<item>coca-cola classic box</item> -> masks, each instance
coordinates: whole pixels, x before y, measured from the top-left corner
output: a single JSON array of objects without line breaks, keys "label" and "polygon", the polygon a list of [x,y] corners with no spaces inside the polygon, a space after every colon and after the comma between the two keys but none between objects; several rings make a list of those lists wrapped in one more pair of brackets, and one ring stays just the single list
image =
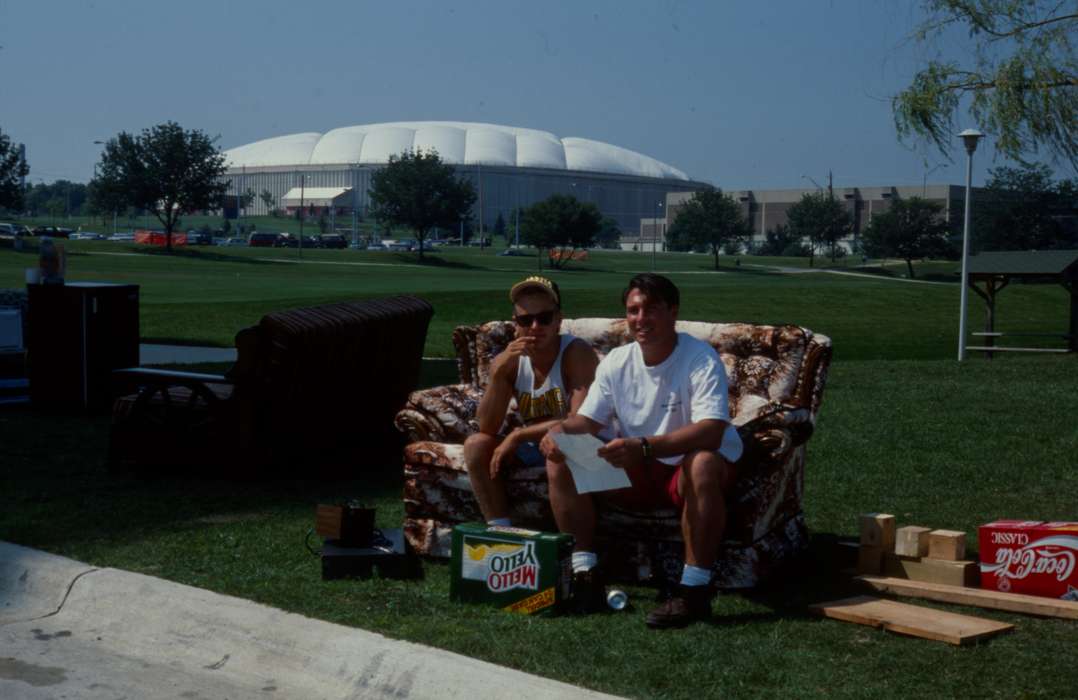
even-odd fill
[{"label": "coca-cola classic box", "polygon": [[1078,571],[1075,566],[1078,555],[1078,522],[1055,522],[1008,520],[999,520],[979,527],[981,587],[986,589],[1043,596],[1078,601]]}]

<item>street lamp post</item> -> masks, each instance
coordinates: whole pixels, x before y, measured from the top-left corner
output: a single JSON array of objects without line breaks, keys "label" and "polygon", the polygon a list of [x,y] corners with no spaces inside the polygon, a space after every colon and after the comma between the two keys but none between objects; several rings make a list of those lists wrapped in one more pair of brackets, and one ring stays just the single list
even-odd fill
[{"label": "street lamp post", "polygon": [[962,362],[965,358],[965,344],[967,311],[968,263],[970,231],[971,207],[972,157],[978,146],[978,141],[985,135],[976,129],[966,129],[958,135],[963,139],[967,155],[966,184],[964,212],[963,240],[961,274],[960,311],[958,347],[958,360]]},{"label": "street lamp post", "polygon": [[300,218],[300,231],[298,243],[298,257],[302,257],[303,240],[305,213],[305,196],[305,183],[307,176],[301,173],[301,195]]},{"label": "street lamp post", "polygon": [[656,254],[659,220],[658,214],[664,205],[661,201],[657,201],[653,210],[653,241],[652,262],[651,271],[654,272],[656,265]]}]

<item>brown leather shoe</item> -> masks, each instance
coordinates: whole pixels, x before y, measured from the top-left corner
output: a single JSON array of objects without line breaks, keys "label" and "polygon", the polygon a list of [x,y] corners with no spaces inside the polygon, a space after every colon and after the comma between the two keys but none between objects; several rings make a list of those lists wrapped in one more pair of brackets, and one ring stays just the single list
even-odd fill
[{"label": "brown leather shoe", "polygon": [[605,590],[605,580],[598,566],[588,570],[574,573],[572,587],[572,612],[579,614],[589,614],[602,612],[606,611]]},{"label": "brown leather shoe", "polygon": [[652,629],[681,628],[697,621],[702,621],[710,618],[711,610],[712,593],[709,586],[686,586],[678,585],[673,596],[647,615],[646,624]]}]

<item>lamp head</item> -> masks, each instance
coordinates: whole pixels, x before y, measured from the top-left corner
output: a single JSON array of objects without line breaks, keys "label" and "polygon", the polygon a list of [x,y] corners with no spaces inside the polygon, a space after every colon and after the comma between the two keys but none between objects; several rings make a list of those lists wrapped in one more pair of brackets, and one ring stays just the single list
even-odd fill
[{"label": "lamp head", "polygon": [[972,155],[976,150],[979,140],[984,137],[983,133],[975,129],[966,129],[958,135],[963,139],[968,154]]}]

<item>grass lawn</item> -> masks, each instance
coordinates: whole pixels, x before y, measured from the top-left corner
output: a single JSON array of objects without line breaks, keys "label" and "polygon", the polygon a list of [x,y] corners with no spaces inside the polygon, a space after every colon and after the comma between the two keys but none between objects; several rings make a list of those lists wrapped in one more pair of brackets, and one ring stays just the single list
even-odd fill
[{"label": "grass lawn", "polygon": [[[763,591],[721,596],[714,605],[715,622],[677,632],[655,633],[643,628],[643,616],[654,604],[647,588],[630,588],[632,612],[588,618],[531,618],[448,602],[448,566],[428,561],[421,582],[321,582],[318,561],[302,546],[317,502],[357,496],[377,506],[380,527],[400,526],[400,471],[392,465],[367,465],[355,481],[329,484],[282,480],[251,485],[167,477],[148,479],[110,474],[104,467],[108,418],[43,415],[28,409],[0,410],[0,538],[102,565],[129,569],[438,647],[604,691],[636,697],[761,696],[1074,696],[1078,673],[1070,652],[1078,642],[1078,623],[949,606],[937,607],[1015,623],[1015,632],[964,649],[804,615],[805,603],[841,597],[850,590],[823,561],[835,536],[855,536],[858,512],[892,511],[902,523],[967,530],[996,517],[1078,520],[1074,494],[1078,492],[1078,368],[1073,357],[1015,357],[954,363],[958,287],[816,272],[780,274],[751,265],[775,265],[775,259],[742,259],[741,267],[714,274],[709,256],[659,255],[657,269],[670,271],[683,293],[682,318],[797,323],[833,337],[836,350],[816,433],[808,445],[805,505],[814,550],[804,565]],[[506,316],[508,284],[535,268],[536,260],[469,250],[441,253],[419,266],[414,255],[312,250],[294,265],[295,251],[203,250],[176,256],[135,254],[133,247],[97,242],[70,242],[69,279],[124,280],[142,284],[142,334],[147,338],[228,344],[236,330],[272,308],[396,292],[418,293],[436,306],[427,354],[449,356],[452,326]],[[630,272],[650,268],[650,255],[607,253],[556,276],[571,316],[616,316],[620,289]],[[1065,327],[1066,308],[1063,290],[1012,284],[1000,298],[1003,329],[1054,330]],[[0,286],[16,286],[33,256],[0,249]],[[938,265],[929,272],[945,277],[954,269]],[[971,305],[971,324],[977,325],[981,308]]]}]

